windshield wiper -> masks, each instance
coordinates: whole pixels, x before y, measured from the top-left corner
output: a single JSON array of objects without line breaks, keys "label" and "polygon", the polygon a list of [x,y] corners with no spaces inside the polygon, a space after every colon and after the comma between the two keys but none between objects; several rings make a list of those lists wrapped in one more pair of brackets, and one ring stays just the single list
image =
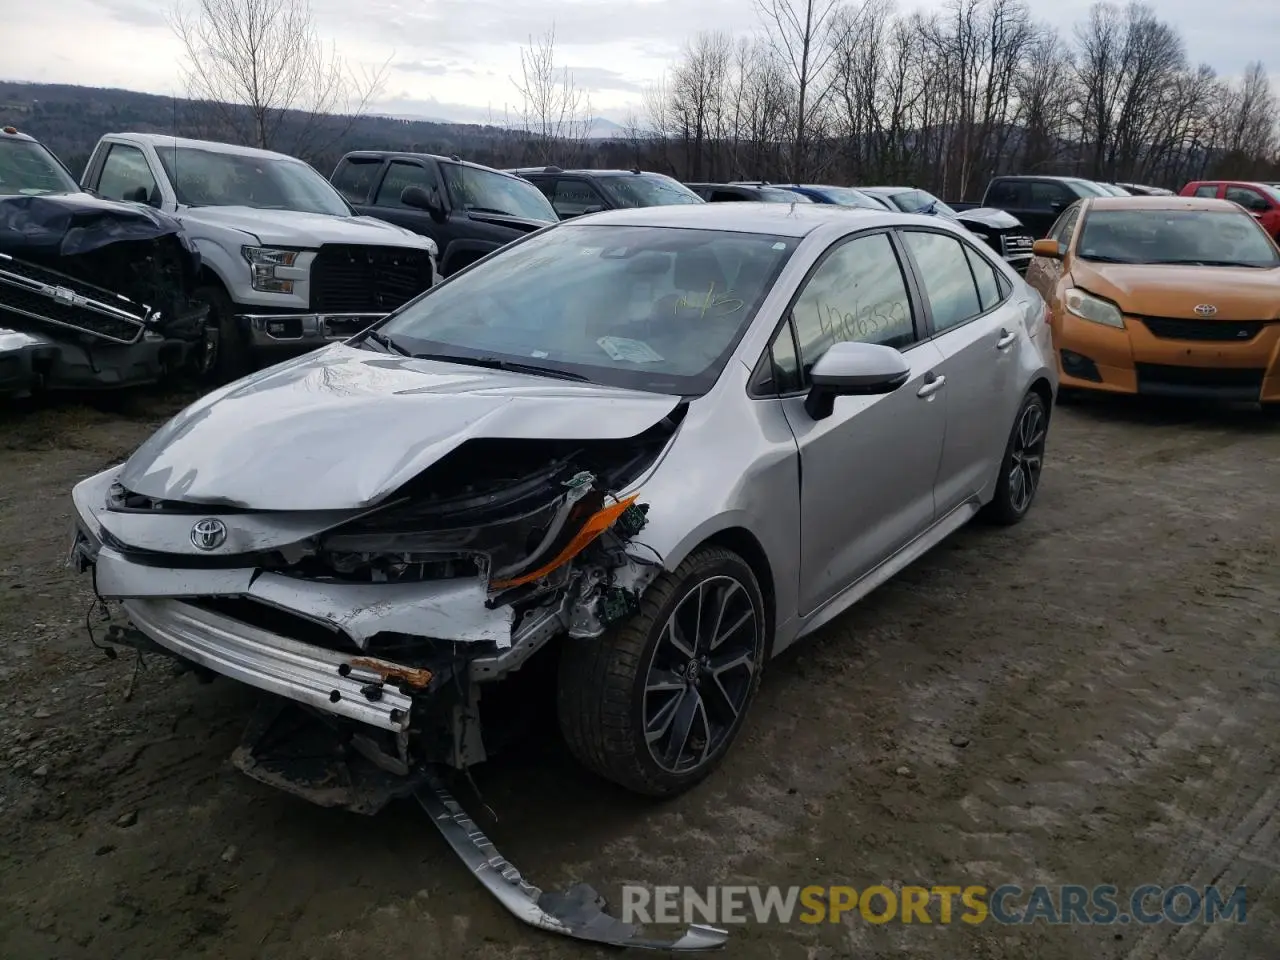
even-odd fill
[{"label": "windshield wiper", "polygon": [[387,350],[406,357],[413,356],[409,351],[389,337],[375,330],[368,330],[364,335],[362,339],[372,341]]},{"label": "windshield wiper", "polygon": [[1193,265],[1227,267],[1259,267],[1265,265],[1255,262],[1246,262],[1231,260],[1193,259],[1178,259],[1176,260],[1165,260],[1153,261],[1153,263],[1161,265]]},{"label": "windshield wiper", "polygon": [[477,212],[494,214],[506,216],[517,216],[509,211],[491,207],[472,205],[468,205],[465,209],[469,212]]},{"label": "windshield wiper", "polygon": [[422,359],[502,370],[510,372],[526,373],[580,382],[589,382],[589,378],[579,373],[492,356],[470,357],[466,356],[436,353],[413,354],[414,359]]},{"label": "windshield wiper", "polygon": [[1094,255],[1081,253],[1080,258],[1088,261],[1106,263],[1134,265],[1139,265],[1144,262],[1127,259],[1102,255]]}]

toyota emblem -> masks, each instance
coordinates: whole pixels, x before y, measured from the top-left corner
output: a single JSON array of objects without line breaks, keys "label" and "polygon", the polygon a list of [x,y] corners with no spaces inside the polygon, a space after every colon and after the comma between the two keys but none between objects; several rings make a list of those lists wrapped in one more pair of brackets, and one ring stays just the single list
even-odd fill
[{"label": "toyota emblem", "polygon": [[208,518],[198,521],[192,528],[190,538],[193,545],[198,549],[204,551],[214,550],[223,545],[227,537],[227,530],[223,522],[215,518]]},{"label": "toyota emblem", "polygon": [[1214,316],[1217,312],[1217,307],[1210,304],[1201,304],[1194,307],[1194,310],[1197,315],[1203,317],[1209,317]]}]

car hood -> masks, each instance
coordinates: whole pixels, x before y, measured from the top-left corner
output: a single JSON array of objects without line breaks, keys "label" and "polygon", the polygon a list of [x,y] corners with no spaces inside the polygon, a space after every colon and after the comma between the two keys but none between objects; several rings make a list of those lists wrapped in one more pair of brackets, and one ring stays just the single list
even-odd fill
[{"label": "car hood", "polygon": [[408,230],[372,217],[362,216],[341,217],[315,213],[234,206],[184,208],[181,214],[184,222],[199,222],[239,230],[253,236],[263,245],[300,246],[317,246],[327,243],[400,246],[424,249],[434,247],[431,241]]},{"label": "car hood", "polygon": [[[1092,293],[1115,302],[1124,313],[1145,316],[1212,321],[1267,320],[1280,318],[1280,268],[1217,267],[1105,264],[1073,259],[1070,269],[1072,283]],[[1216,313],[1210,318],[1201,317],[1194,309],[1200,305],[1216,306]]]},{"label": "car hood", "polygon": [[1001,209],[982,207],[957,211],[957,219],[964,223],[993,229],[1004,230],[1022,226],[1021,222],[1011,214]]},{"label": "car hood", "polygon": [[127,489],[156,498],[252,509],[289,511],[357,509],[374,505],[466,440],[478,437],[516,439],[620,439],[637,435],[660,421],[682,402],[678,397],[382,354],[337,343],[230,384],[196,402],[151,436],[126,463],[118,479]]},{"label": "car hood", "polygon": [[0,197],[0,251],[16,257],[27,255],[64,257],[88,253],[114,243],[152,240],[181,233],[181,226],[175,218],[141,204],[124,203],[100,198],[85,192],[74,193]]}]

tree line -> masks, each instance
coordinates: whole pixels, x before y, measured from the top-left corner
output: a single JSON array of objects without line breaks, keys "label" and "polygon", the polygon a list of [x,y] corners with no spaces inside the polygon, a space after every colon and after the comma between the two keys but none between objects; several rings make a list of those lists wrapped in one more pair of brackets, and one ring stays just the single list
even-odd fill
[{"label": "tree line", "polygon": [[990,176],[1011,173],[1059,174],[1170,187],[1208,176],[1250,179],[1280,176],[1277,101],[1262,63],[1250,64],[1239,79],[1225,79],[1189,59],[1182,36],[1147,4],[1096,3],[1067,36],[1035,20],[1025,0],[951,0],[941,13],[898,13],[890,0],[758,0],[762,29],[751,37],[711,31],[691,38],[665,78],[646,98],[646,116],[629,124],[646,159],[690,180],[748,179],[855,184],[913,184],[954,199],[979,198]]}]

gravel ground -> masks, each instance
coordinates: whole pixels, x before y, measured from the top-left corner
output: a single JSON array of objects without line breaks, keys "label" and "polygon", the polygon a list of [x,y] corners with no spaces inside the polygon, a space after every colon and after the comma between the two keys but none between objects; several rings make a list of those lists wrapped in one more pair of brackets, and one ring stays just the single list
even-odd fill
[{"label": "gravel ground", "polygon": [[[817,636],[771,665],[744,734],[721,771],[689,795],[661,805],[632,799],[578,771],[551,737],[480,769],[470,810],[508,858],[547,889],[586,879],[617,903],[621,884],[1080,884],[1249,885],[1246,924],[1129,926],[869,925],[855,914],[826,925],[750,925],[733,930],[731,958],[994,958],[1169,960],[1272,957],[1280,940],[1279,867],[1280,572],[1280,430],[1253,413],[1094,402],[1057,410],[1042,492],[1029,520],[1011,530],[966,529]],[[151,657],[140,670],[131,652],[108,661],[85,638],[86,585],[64,567],[72,482],[127,455],[179,401],[141,396],[96,409],[72,405],[0,411],[0,957],[9,958],[352,958],[387,954],[415,958],[586,957],[613,955],[519,926],[479,889],[416,808],[404,803],[373,819],[314,808],[245,779],[226,762],[248,715],[250,693],[225,680],[203,685]]]}]

